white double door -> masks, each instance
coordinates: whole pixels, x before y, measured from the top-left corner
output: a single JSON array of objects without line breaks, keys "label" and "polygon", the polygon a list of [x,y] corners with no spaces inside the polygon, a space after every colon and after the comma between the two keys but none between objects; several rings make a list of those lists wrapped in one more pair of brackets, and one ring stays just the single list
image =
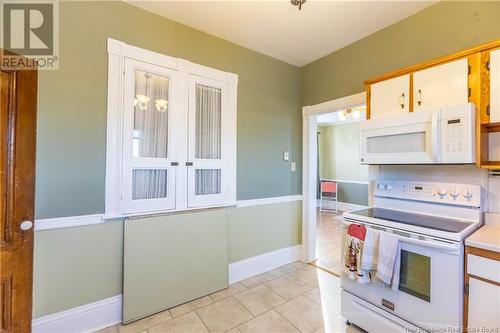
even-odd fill
[{"label": "white double door", "polygon": [[226,83],[127,58],[125,64],[124,110],[123,137],[122,212],[158,211],[220,205],[226,204],[231,193],[231,186],[229,182],[231,157],[233,145],[229,123],[233,121],[233,117],[228,111],[228,87]]}]

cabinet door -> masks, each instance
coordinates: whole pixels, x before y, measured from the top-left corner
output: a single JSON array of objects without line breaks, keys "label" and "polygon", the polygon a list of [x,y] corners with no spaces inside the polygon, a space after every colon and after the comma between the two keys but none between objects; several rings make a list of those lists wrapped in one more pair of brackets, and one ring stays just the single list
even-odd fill
[{"label": "cabinet door", "polygon": [[409,99],[410,75],[403,75],[405,76],[398,77],[380,82],[371,85],[370,90],[370,115],[371,119],[376,119],[400,115],[409,112]]},{"label": "cabinet door", "polygon": [[125,62],[124,113],[123,130],[124,134],[123,151],[123,193],[120,204],[122,212],[131,213],[158,210],[175,209],[175,203],[176,171],[172,164],[176,159],[175,131],[179,125],[175,124],[173,114],[176,109],[177,83],[177,73],[172,70],[159,66],[127,58]]},{"label": "cabinet door", "polygon": [[235,127],[234,113],[230,112],[228,84],[199,77],[193,75],[190,79],[189,101],[188,159],[191,163],[188,169],[188,207],[199,207],[221,205],[231,203],[234,184],[231,172],[234,167],[233,157],[234,153],[235,135],[231,132]]},{"label": "cabinet door", "polygon": [[498,49],[490,52],[490,122],[500,122],[500,49]]},{"label": "cabinet door", "polygon": [[413,73],[413,107],[414,111],[433,109],[441,107],[463,104],[468,102],[468,61],[466,58],[451,62]]},{"label": "cabinet door", "polygon": [[468,326],[471,328],[481,329],[479,328],[489,328],[493,329],[500,327],[500,313],[498,310],[500,307],[500,287],[474,278],[469,278],[469,285]]}]

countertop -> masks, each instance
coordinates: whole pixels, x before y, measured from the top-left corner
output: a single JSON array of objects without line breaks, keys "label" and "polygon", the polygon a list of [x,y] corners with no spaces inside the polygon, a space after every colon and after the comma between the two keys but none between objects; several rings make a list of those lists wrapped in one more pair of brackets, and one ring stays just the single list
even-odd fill
[{"label": "countertop", "polygon": [[[492,221],[492,223],[488,223],[488,217],[486,223],[479,229],[468,237],[465,241],[465,245],[478,248],[500,253],[500,224]],[[495,217],[490,220],[496,220],[499,218],[495,216]]]}]

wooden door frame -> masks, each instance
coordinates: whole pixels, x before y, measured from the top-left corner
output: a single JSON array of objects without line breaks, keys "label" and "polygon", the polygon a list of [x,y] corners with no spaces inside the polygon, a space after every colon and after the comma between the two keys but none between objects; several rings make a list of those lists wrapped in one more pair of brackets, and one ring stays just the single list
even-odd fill
[{"label": "wooden door frame", "polygon": [[302,261],[309,263],[316,260],[316,250],[317,188],[318,167],[317,146],[317,115],[346,109],[355,106],[366,104],[366,91],[363,92],[322,103],[311,106],[305,106],[302,108],[303,122],[303,160],[302,183],[303,194],[302,207]]},{"label": "wooden door frame", "polygon": [[[4,283],[10,283],[12,289],[6,294],[11,298],[8,307],[1,308],[3,317],[2,326],[7,325],[5,332],[18,332],[22,333],[31,331],[32,311],[33,265],[33,259],[34,227],[26,231],[20,231],[20,224],[24,221],[34,221],[35,173],[37,106],[38,70],[14,70],[1,68],[1,71],[14,76],[10,80],[8,103],[7,125],[6,180],[6,196],[1,200],[5,200],[6,208],[3,216],[5,224],[6,234],[1,243],[2,252],[8,253],[10,277],[1,281],[4,288]],[[0,55],[4,51],[0,49]],[[3,294],[4,300],[7,295]]]}]

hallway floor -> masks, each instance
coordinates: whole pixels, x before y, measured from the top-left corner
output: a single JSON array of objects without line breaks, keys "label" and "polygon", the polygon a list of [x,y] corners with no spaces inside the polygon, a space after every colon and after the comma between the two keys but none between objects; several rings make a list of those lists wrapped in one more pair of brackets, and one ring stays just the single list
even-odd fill
[{"label": "hallway floor", "polygon": [[323,332],[349,332],[358,333],[363,331],[354,326],[346,326],[340,315],[340,278],[301,262],[295,262],[234,284],[223,290],[127,325],[117,325],[97,332],[100,333],[155,333],[228,332],[232,333],[249,332],[262,333],[281,332],[300,332],[304,333]]},{"label": "hallway floor", "polygon": [[342,223],[338,220],[336,218],[342,215],[343,211],[333,212],[319,211],[318,209],[317,216],[316,245],[316,256],[318,259],[314,264],[319,267],[323,268],[336,274],[340,274],[342,270],[341,258],[342,236]]}]

